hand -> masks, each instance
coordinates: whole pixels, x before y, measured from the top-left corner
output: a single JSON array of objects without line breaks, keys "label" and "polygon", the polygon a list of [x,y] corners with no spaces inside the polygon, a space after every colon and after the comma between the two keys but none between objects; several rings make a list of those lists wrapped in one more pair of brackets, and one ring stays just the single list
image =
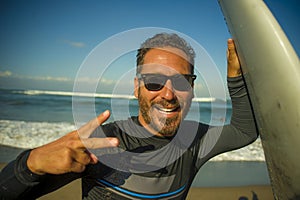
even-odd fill
[{"label": "hand", "polygon": [[236,77],[241,75],[242,74],[241,69],[240,63],[235,46],[233,39],[228,39],[227,43],[228,47],[227,52],[227,76],[230,77]]},{"label": "hand", "polygon": [[83,172],[87,164],[94,164],[98,162],[98,160],[96,156],[88,151],[87,148],[90,149],[113,147],[118,146],[119,142],[117,138],[88,138],[93,132],[96,128],[108,119],[110,115],[109,111],[105,111],[97,117],[81,127],[77,130],[71,132],[55,141],[45,145],[32,150],[28,158],[27,163],[28,168],[34,173],[37,174],[42,175],[47,173],[52,174],[62,174],[70,172]]}]

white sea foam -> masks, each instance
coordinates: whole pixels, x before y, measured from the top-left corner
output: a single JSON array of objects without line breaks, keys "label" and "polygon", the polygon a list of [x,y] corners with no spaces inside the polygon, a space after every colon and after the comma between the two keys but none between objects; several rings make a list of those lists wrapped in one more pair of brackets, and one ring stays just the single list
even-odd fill
[{"label": "white sea foam", "polygon": [[229,152],[221,154],[211,159],[211,161],[265,161],[265,158],[261,142],[260,138],[258,138],[255,142],[243,148]]},{"label": "white sea foam", "polygon": [[14,146],[21,148],[33,148],[50,142],[60,137],[73,130],[75,130],[75,126],[71,124],[67,123],[58,123],[36,122],[13,121],[7,120],[0,120],[0,143],[4,145]]},{"label": "white sea foam", "polygon": [[[40,90],[26,90],[22,91],[15,91],[15,93],[21,93],[27,95],[44,95],[42,94],[48,95],[67,96],[89,97],[91,97],[96,98],[94,97],[103,98],[110,98],[129,99],[135,99],[137,98],[133,95],[118,94],[114,94],[90,93],[80,92],[76,92],[60,91]],[[197,97],[193,98],[194,103],[195,102],[212,102],[219,101],[226,102],[226,100],[219,99],[212,97]]]},{"label": "white sea foam", "polygon": [[[36,122],[13,121],[7,120],[0,120],[0,144],[24,148],[34,148],[50,142],[62,136],[71,131],[75,130],[75,125],[68,123],[58,123]],[[215,161],[264,161],[265,159],[260,138],[252,144],[245,147],[241,149],[219,155],[211,160]]]}]

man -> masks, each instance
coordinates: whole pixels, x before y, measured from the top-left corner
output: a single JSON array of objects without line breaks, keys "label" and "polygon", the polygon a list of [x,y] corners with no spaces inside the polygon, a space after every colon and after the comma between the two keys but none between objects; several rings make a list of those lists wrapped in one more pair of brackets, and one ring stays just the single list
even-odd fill
[{"label": "man", "polygon": [[194,70],[194,51],[183,39],[174,34],[161,33],[154,36],[143,43],[137,54],[137,75],[134,81],[135,89],[134,93],[139,102],[139,115],[126,120],[101,125],[109,117],[110,113],[106,111],[76,131],[74,131],[55,141],[35,149],[23,152],[17,159],[9,164],[1,173],[1,195],[6,198],[33,199],[50,192],[78,178],[82,178],[82,199],[185,199],[194,177],[202,165],[215,155],[242,147],[254,141],[257,137],[256,129],[247,94],[241,74],[240,66],[233,40],[228,39],[228,86],[232,101],[233,111],[231,123],[222,127],[213,127],[197,122],[184,120],[194,95],[193,89],[195,77]]}]

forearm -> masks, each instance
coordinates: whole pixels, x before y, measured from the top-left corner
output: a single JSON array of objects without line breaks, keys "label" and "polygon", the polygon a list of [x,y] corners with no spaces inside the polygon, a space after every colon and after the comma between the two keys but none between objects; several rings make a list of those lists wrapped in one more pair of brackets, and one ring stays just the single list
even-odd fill
[{"label": "forearm", "polygon": [[230,126],[232,126],[239,130],[242,134],[248,137],[253,141],[257,138],[258,134],[256,127],[254,115],[248,93],[242,76],[237,77],[233,78],[228,78],[228,87],[232,103],[232,114],[231,119]]},{"label": "forearm", "polygon": [[53,191],[77,178],[79,178],[80,174],[75,174],[57,175],[59,176],[51,175],[44,175],[40,176],[33,173],[29,170],[26,164],[27,159],[29,155],[30,151],[26,151],[19,155],[17,159],[8,164],[0,173],[0,189],[1,199],[33,199]]},{"label": "forearm", "polygon": [[26,161],[28,157],[30,151],[26,151],[19,155],[17,159],[11,162],[2,170],[0,176],[1,184],[1,198],[8,199],[16,199],[22,194],[39,183],[39,179],[40,177],[33,174],[28,169],[26,165]]},{"label": "forearm", "polygon": [[199,154],[199,162],[198,166],[200,166],[208,160],[214,156],[224,152],[240,148],[254,141],[258,136],[254,118],[252,111],[251,106],[247,92],[242,77],[228,78],[228,85],[231,98],[232,102],[232,115],[230,124],[224,126],[216,127],[211,127],[202,139]]},{"label": "forearm", "polygon": [[216,149],[214,149],[220,153],[236,149],[247,145],[255,141],[258,136],[258,133],[256,127],[255,120],[245,83],[244,82],[242,76],[232,78],[228,78],[228,87],[231,98],[232,104],[232,114],[230,124],[222,127],[222,131],[220,136],[216,145]]}]

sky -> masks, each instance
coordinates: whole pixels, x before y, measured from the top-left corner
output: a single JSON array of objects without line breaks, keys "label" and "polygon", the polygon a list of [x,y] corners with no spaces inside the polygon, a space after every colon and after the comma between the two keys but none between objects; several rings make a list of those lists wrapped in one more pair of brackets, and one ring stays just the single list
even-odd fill
[{"label": "sky", "polygon": [[[27,89],[50,90],[72,91],[75,80],[78,80],[78,74],[93,52],[104,42],[117,35],[131,30],[149,27],[157,27],[173,30],[186,35],[200,44],[216,66],[225,84],[226,78],[226,60],[225,55],[227,38],[231,37],[227,28],[217,0],[153,0],[149,1],[133,0],[112,0],[108,1],[98,0],[83,1],[79,0],[29,0],[25,1],[9,0],[0,0],[0,88],[9,89]],[[300,4],[298,0],[264,0],[282,27],[298,55],[300,50],[299,13]],[[131,51],[117,59],[111,61],[111,65],[105,71],[100,90],[103,93],[110,93],[114,85],[119,82],[120,87],[119,92],[124,87],[132,87],[132,84],[124,84],[120,80],[125,74],[133,69],[135,64],[135,52]],[[105,55],[98,55],[97,59],[104,59],[111,50],[102,50]],[[114,48],[119,48],[126,43],[115,44]],[[89,81],[96,78],[82,77]],[[212,80],[218,75],[211,75]]]}]

